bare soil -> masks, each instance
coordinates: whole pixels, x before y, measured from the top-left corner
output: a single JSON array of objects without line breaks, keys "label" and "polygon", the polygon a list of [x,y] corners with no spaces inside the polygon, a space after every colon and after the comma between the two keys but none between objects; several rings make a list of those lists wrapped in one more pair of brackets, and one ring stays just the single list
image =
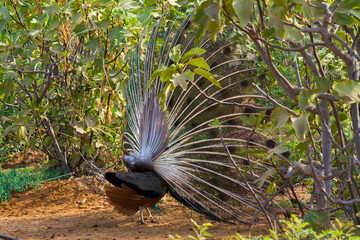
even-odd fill
[{"label": "bare soil", "polygon": [[15,153],[13,158],[12,160],[8,162],[2,163],[2,169],[10,169],[28,167],[34,167],[38,165],[43,161],[44,161],[46,157],[44,153],[40,151],[28,149],[28,150],[20,152],[21,153]]},{"label": "bare soil", "polygon": [[182,237],[195,234],[192,229],[194,226],[189,219],[193,219],[199,224],[210,222],[214,224],[208,231],[213,235],[213,239],[219,239],[233,237],[237,232],[245,236],[267,234],[267,226],[260,223],[253,228],[242,224],[237,225],[214,222],[184,207],[169,196],[164,197],[158,205],[161,215],[152,210],[156,222],[152,223],[145,213],[145,225],[139,224],[139,215],[128,217],[117,214],[107,202],[104,196],[101,184],[92,177],[83,177],[74,179],[46,182],[41,188],[31,190],[21,193],[14,193],[11,200],[0,205],[0,234],[23,239],[112,239],[167,239],[169,234],[178,234]]}]

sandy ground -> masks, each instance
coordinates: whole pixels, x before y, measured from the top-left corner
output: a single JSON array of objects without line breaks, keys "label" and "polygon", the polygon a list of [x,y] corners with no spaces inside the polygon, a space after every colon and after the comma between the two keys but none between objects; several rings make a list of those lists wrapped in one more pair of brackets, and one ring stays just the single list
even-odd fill
[{"label": "sandy ground", "polygon": [[214,239],[230,238],[237,232],[244,236],[267,234],[267,225],[259,223],[254,228],[241,224],[236,225],[214,222],[186,208],[167,195],[158,205],[161,216],[152,210],[156,222],[152,223],[145,213],[145,226],[139,223],[139,215],[128,217],[117,214],[104,198],[101,184],[90,177],[75,178],[76,179],[47,182],[39,189],[34,189],[21,193],[14,193],[11,200],[0,205],[0,234],[6,235],[22,239],[112,239],[168,239],[170,234],[178,234],[184,238],[189,235],[195,235],[190,219],[194,219],[199,224],[211,222],[213,225],[209,230]]}]

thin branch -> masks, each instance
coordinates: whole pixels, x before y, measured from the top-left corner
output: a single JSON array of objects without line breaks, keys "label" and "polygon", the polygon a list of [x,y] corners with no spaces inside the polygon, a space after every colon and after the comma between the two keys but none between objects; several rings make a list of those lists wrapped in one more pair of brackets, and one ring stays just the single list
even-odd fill
[{"label": "thin branch", "polygon": [[270,43],[263,38],[262,37],[258,37],[259,40],[265,44],[273,48],[276,48],[285,51],[300,52],[311,47],[325,46],[325,43],[323,42],[315,42],[307,44],[301,47],[293,48],[288,48],[280,46],[279,46],[275,44]]},{"label": "thin branch", "polygon": [[18,105],[19,104],[11,104],[4,101],[0,99],[0,102],[7,106],[15,108],[20,109]]},{"label": "thin branch", "polygon": [[284,20],[282,20],[282,24],[283,23],[288,26],[293,27],[297,29],[302,32],[307,33],[313,32],[314,33],[319,33],[325,29],[321,26],[316,28],[303,28],[299,26],[294,23],[291,23]]},{"label": "thin branch", "polygon": [[115,61],[116,61],[116,59],[120,56],[124,49],[123,49],[114,57],[115,58],[107,62],[106,63],[106,64],[110,64]]},{"label": "thin branch", "polygon": [[272,102],[277,106],[279,106],[283,108],[289,112],[291,114],[296,117],[299,117],[299,115],[294,112],[290,109],[278,102],[274,99],[267,93],[264,92],[257,84],[253,83],[252,84],[255,88],[258,91],[265,97]]},{"label": "thin branch", "polygon": [[300,87],[301,89],[302,85],[301,79],[298,66],[297,62],[297,58],[295,55],[294,60],[293,64],[292,64],[294,68],[295,74],[297,80],[298,86],[299,87]]},{"label": "thin branch", "polygon": [[335,39],[341,43],[351,54],[353,56],[358,60],[360,61],[360,55],[356,54],[356,52],[342,39],[337,35],[333,33],[329,33],[329,36]]},{"label": "thin branch", "polygon": [[128,62],[129,61],[126,61],[122,68],[119,70],[119,72],[114,75],[110,76],[109,77],[109,78],[113,78],[120,74],[126,66]]},{"label": "thin branch", "polygon": [[18,19],[18,20],[17,22],[14,18],[14,21],[20,25],[28,32],[29,32],[29,31],[22,21],[19,14],[17,10],[16,4],[13,4],[15,3],[11,0],[10,1],[15,11],[16,15]]},{"label": "thin branch", "polygon": [[15,71],[19,72],[23,74],[35,74],[33,73],[42,74],[46,74],[47,76],[48,72],[40,70],[26,71],[20,69],[11,64],[8,65],[12,66],[12,68],[8,68],[4,67],[1,63],[0,66],[0,67],[4,69],[5,70]]}]

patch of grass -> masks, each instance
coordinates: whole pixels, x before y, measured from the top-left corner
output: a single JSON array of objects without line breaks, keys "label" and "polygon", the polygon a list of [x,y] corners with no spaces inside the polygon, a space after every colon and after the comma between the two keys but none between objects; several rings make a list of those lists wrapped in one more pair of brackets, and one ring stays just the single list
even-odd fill
[{"label": "patch of grass", "polygon": [[50,180],[58,179],[62,178],[63,173],[60,168],[51,168],[42,170],[38,167],[34,168],[23,168],[3,170],[0,169],[0,202],[4,202],[8,201],[11,197],[11,192],[21,192],[31,188],[35,188],[40,187],[43,182]]}]

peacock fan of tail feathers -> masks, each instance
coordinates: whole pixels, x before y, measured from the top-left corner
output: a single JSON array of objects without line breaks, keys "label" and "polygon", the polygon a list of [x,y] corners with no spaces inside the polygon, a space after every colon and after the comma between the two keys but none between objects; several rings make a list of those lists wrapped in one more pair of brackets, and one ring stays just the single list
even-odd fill
[{"label": "peacock fan of tail feathers", "polygon": [[135,214],[140,208],[152,206],[168,192],[177,200],[190,208],[215,220],[251,224],[256,221],[270,217],[279,210],[261,206],[271,197],[265,192],[272,180],[270,176],[277,173],[274,158],[286,160],[284,156],[276,154],[274,141],[256,128],[248,124],[249,119],[260,119],[259,124],[266,121],[266,116],[272,107],[264,107],[266,100],[256,92],[251,83],[266,71],[253,61],[242,58],[239,52],[239,44],[235,40],[240,37],[230,28],[223,30],[228,33],[218,37],[215,43],[205,36],[198,46],[194,44],[196,26],[191,23],[191,15],[184,20],[167,21],[162,17],[153,27],[150,34],[143,33],[144,40],[139,44],[133,56],[127,94],[127,129],[124,135],[125,154],[123,161],[129,172],[106,173],[105,177],[113,186],[107,187],[106,191],[108,199],[120,213],[127,215]]}]

